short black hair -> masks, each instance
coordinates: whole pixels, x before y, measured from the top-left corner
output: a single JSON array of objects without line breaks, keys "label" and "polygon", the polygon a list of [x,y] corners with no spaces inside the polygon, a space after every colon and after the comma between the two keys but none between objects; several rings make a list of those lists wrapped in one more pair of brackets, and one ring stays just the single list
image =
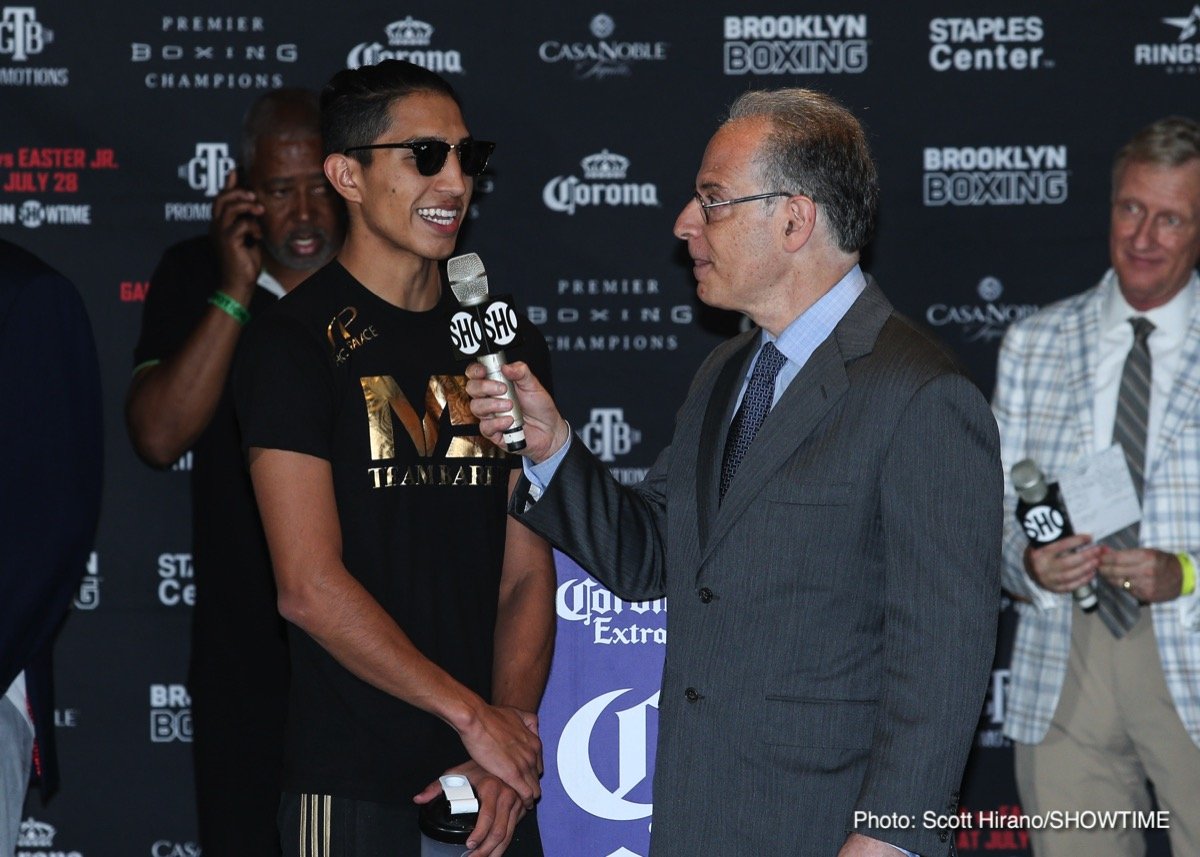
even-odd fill
[{"label": "short black hair", "polygon": [[[461,110],[461,101],[452,86],[441,76],[418,65],[403,60],[385,60],[377,64],[339,71],[323,88],[320,99],[321,127],[326,155],[342,152],[349,147],[372,144],[386,131],[390,124],[389,110],[393,102],[416,92],[431,92],[448,96]],[[372,150],[362,150],[351,155],[365,165],[371,164]]]},{"label": "short black hair", "polygon": [[239,181],[245,181],[253,172],[259,141],[264,138],[291,141],[319,139],[321,134],[319,98],[315,92],[300,88],[280,88],[263,94],[252,103],[244,118],[240,143],[241,169],[245,175],[239,176]]}]

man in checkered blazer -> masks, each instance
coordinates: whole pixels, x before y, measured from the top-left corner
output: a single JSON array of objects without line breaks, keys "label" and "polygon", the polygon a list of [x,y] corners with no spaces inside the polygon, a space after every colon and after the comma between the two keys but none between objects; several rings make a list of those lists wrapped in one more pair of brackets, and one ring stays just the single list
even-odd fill
[{"label": "man in checkered blazer", "polygon": [[[1170,812],[1170,840],[1175,857],[1200,854],[1200,815],[1193,811],[1200,784],[1200,607],[1196,592],[1196,558],[1200,551],[1200,279],[1194,269],[1200,254],[1200,124],[1176,117],[1158,121],[1139,132],[1118,154],[1114,166],[1110,242],[1111,268],[1096,287],[1052,305],[1010,329],[1001,347],[994,403],[1006,472],[1020,459],[1033,458],[1052,481],[1073,465],[1120,441],[1136,483],[1144,447],[1141,524],[1132,548],[1096,542],[1084,532],[1034,550],[1013,516],[1016,497],[1008,483],[1003,582],[1018,601],[1018,624],[1004,732],[1014,740],[1018,788],[1025,813],[1150,809],[1147,780],[1153,784],[1160,808]],[[1136,824],[1116,822],[1097,829],[1030,831],[1036,857],[1144,854],[1143,834]],[[1112,600],[1127,599],[1132,627],[1110,627],[1099,612],[1088,613],[1072,602],[1072,591],[1094,579]],[[1132,447],[1123,437],[1130,412],[1141,413],[1144,438]],[[1131,396],[1130,371],[1141,342],[1141,396]]]}]

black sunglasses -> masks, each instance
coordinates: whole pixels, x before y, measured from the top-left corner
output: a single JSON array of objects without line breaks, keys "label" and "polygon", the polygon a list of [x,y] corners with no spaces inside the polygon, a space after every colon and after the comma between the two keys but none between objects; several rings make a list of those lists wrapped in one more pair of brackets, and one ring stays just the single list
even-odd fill
[{"label": "black sunglasses", "polygon": [[457,144],[452,144],[439,140],[421,140],[409,142],[389,143],[380,143],[350,147],[343,150],[342,154],[347,155],[355,151],[381,149],[408,149],[412,151],[418,172],[423,176],[429,177],[437,175],[443,168],[450,151],[457,150],[461,170],[466,176],[479,176],[484,170],[496,144],[492,142],[468,138]]}]

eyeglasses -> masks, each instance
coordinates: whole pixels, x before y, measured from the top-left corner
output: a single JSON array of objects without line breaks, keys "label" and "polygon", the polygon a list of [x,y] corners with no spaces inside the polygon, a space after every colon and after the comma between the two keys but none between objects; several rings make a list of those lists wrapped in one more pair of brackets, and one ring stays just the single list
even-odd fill
[{"label": "eyeglasses", "polygon": [[751,201],[766,199],[776,197],[789,197],[794,194],[783,192],[771,192],[725,200],[716,202],[706,203],[697,191],[693,196],[701,210],[702,215],[706,224],[710,222],[710,209],[733,205]]},{"label": "eyeglasses", "polygon": [[408,149],[412,151],[418,172],[423,176],[429,177],[437,175],[443,168],[450,151],[456,149],[462,172],[468,176],[478,176],[483,172],[496,144],[491,142],[467,138],[456,145],[439,140],[421,140],[409,142],[389,143],[380,143],[350,147],[343,150],[342,154],[347,155],[354,151],[382,149]]}]

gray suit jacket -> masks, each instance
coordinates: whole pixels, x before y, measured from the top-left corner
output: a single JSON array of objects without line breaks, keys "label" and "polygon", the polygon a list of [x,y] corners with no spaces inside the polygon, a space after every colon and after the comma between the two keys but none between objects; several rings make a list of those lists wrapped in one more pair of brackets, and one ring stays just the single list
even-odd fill
[{"label": "gray suit jacket", "polygon": [[851,829],[925,855],[946,855],[949,835],[925,824],[924,813],[952,814],[991,667],[998,610],[1002,483],[996,426],[985,399],[941,350],[896,315],[873,281],[788,388],[764,424],[721,505],[717,488],[725,437],[742,377],[759,343],[756,330],[720,345],[702,365],[679,412],[673,441],[638,487],[621,487],[577,440],[541,499],[532,504],[524,480],[514,496],[512,512],[627,599],[668,596],[669,609],[655,780],[652,855],[834,855]]}]

